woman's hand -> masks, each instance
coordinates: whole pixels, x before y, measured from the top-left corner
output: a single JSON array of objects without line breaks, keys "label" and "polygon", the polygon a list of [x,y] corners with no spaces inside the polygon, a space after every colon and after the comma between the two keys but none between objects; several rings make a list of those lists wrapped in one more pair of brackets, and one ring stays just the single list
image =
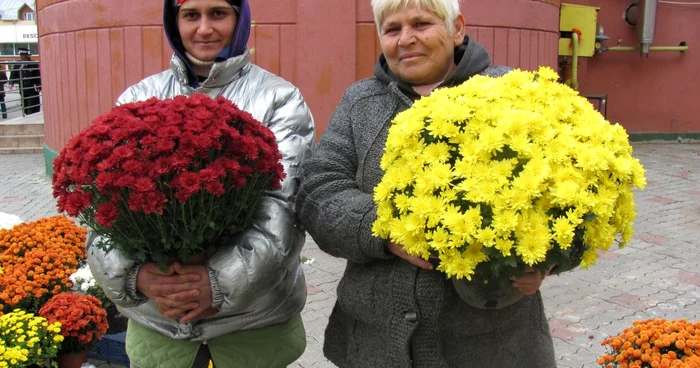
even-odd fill
[{"label": "woman's hand", "polygon": [[539,289],[544,279],[554,267],[553,265],[547,270],[546,270],[544,275],[528,266],[525,273],[525,274],[519,277],[511,277],[512,282],[514,287],[518,288],[523,295],[534,295]]},{"label": "woman's hand", "polygon": [[[198,304],[190,300],[196,297],[199,292],[191,287],[189,283],[195,283],[201,281],[201,276],[197,274],[176,274],[173,265],[164,271],[160,270],[154,263],[146,263],[140,268],[137,276],[136,287],[137,291],[144,295],[148,298],[155,301],[160,312],[165,315],[170,308],[175,308],[189,310],[196,308]],[[176,301],[166,303],[158,303],[164,299]],[[166,290],[170,295],[162,292]]]},{"label": "woman's hand", "polygon": [[198,281],[188,282],[178,285],[166,284],[153,286],[153,288],[159,295],[153,300],[161,307],[162,305],[165,309],[163,315],[168,318],[178,319],[180,323],[184,323],[210,316],[218,312],[216,309],[211,308],[213,300],[208,270],[205,265],[183,265],[179,263],[174,263],[172,267],[173,271],[176,275],[187,276],[190,280],[196,278]]},{"label": "woman's hand", "polygon": [[387,250],[391,253],[420,268],[428,270],[433,270],[433,265],[429,262],[421,258],[410,255],[406,252],[403,248],[391,241],[387,241]]}]

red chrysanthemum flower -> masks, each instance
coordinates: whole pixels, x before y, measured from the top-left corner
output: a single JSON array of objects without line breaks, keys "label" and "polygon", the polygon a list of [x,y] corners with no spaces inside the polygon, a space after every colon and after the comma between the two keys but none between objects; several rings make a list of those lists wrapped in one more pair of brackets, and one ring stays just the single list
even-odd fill
[{"label": "red chrysanthemum flower", "polygon": [[109,228],[112,224],[115,219],[119,216],[119,212],[117,206],[112,202],[106,202],[99,205],[97,209],[96,216],[96,221],[103,226]]},{"label": "red chrysanthemum flower", "polygon": [[[164,262],[189,254],[196,254],[212,249],[218,238],[241,230],[253,219],[250,208],[256,205],[267,190],[279,188],[284,172],[274,133],[223,97],[212,99],[205,95],[197,94],[163,100],[156,98],[118,106],[93,121],[91,125],[69,141],[54,162],[53,192],[60,210],[78,217],[105,239],[110,239],[108,247],[119,247],[126,255]],[[246,210],[236,211],[237,205]]]}]

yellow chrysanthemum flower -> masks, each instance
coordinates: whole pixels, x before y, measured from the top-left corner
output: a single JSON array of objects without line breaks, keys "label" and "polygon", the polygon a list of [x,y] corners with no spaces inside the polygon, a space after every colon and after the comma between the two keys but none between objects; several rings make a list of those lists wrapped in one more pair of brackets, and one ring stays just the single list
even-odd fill
[{"label": "yellow chrysanthemum flower", "polygon": [[58,347],[51,345],[50,341],[58,337],[63,341],[63,336],[60,335],[60,327],[57,332],[53,330],[53,325],[49,326],[44,317],[36,316],[31,313],[27,313],[18,309],[16,309],[11,312],[0,316],[0,362],[4,363],[6,367],[26,366],[30,365],[43,363],[46,359],[54,357],[58,351]]},{"label": "yellow chrysanthemum flower", "polygon": [[[489,262],[500,262],[496,267],[502,277],[514,275],[516,264],[545,265],[549,253],[564,255],[584,253],[580,264],[585,267],[594,263],[600,251],[608,250],[618,237],[622,239],[620,247],[631,239],[635,212],[633,187],[643,189],[646,184],[643,167],[633,154],[626,131],[618,124],[611,124],[574,90],[557,82],[559,76],[548,67],[534,72],[514,70],[502,77],[475,76],[460,86],[438,89],[395,117],[389,133],[380,166],[386,173],[373,193],[378,208],[373,230],[374,235],[400,243],[410,254],[425,258],[432,256],[440,258],[439,270],[455,278],[489,277]],[[569,247],[578,247],[581,251],[569,252]]]},{"label": "yellow chrysanthemum flower", "polygon": [[449,161],[451,154],[451,148],[449,144],[442,142],[438,142],[436,143],[427,145],[423,153],[425,160],[429,162],[442,163]]},{"label": "yellow chrysanthemum flower", "polygon": [[428,234],[427,239],[430,243],[432,247],[438,251],[444,251],[450,247],[449,234],[445,229],[441,227],[433,231]]},{"label": "yellow chrysanthemum flower", "polygon": [[511,240],[506,238],[497,238],[495,248],[500,251],[503,256],[506,257],[510,256],[512,253],[512,249],[515,243]]},{"label": "yellow chrysanthemum flower", "polygon": [[554,233],[554,239],[557,243],[562,249],[568,249],[571,245],[574,238],[575,233],[576,225],[572,224],[566,217],[559,217],[553,221],[552,229]]}]

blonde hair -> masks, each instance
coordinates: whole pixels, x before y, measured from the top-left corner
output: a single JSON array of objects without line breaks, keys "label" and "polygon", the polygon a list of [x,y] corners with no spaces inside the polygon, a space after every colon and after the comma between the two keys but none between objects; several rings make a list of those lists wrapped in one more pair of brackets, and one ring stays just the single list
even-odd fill
[{"label": "blonde hair", "polygon": [[371,0],[371,4],[378,32],[381,34],[381,24],[388,13],[392,12],[401,7],[406,8],[412,4],[417,8],[429,10],[437,14],[440,18],[444,20],[451,35],[454,31],[454,21],[460,13],[459,0]]}]

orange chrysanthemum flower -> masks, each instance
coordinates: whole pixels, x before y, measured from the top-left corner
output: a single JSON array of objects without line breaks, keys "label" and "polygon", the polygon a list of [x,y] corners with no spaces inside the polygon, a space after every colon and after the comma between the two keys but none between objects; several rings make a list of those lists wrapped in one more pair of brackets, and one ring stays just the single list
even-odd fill
[{"label": "orange chrysanthemum flower", "polygon": [[61,323],[61,333],[65,338],[60,350],[67,353],[86,350],[90,344],[102,338],[102,335],[106,333],[108,327],[107,314],[99,300],[92,296],[73,293],[61,293],[54,296],[40,309],[38,314],[47,319],[49,323],[53,323],[57,321]]},{"label": "orange chrysanthemum flower", "polygon": [[650,368],[700,368],[700,322],[689,322],[684,319],[669,321],[665,319],[651,319],[644,321],[633,321],[634,327],[625,329],[621,334],[604,340],[601,344],[608,347],[610,353],[602,355],[598,360],[598,364],[606,368],[621,368],[625,367]]},{"label": "orange chrysanthemum flower", "polygon": [[0,277],[0,311],[18,308],[34,313],[52,296],[70,289],[71,285],[69,277],[86,258],[85,241],[87,230],[78,226],[72,221],[64,216],[54,216],[31,222],[19,224],[10,229],[0,230],[0,267],[4,270]]}]

